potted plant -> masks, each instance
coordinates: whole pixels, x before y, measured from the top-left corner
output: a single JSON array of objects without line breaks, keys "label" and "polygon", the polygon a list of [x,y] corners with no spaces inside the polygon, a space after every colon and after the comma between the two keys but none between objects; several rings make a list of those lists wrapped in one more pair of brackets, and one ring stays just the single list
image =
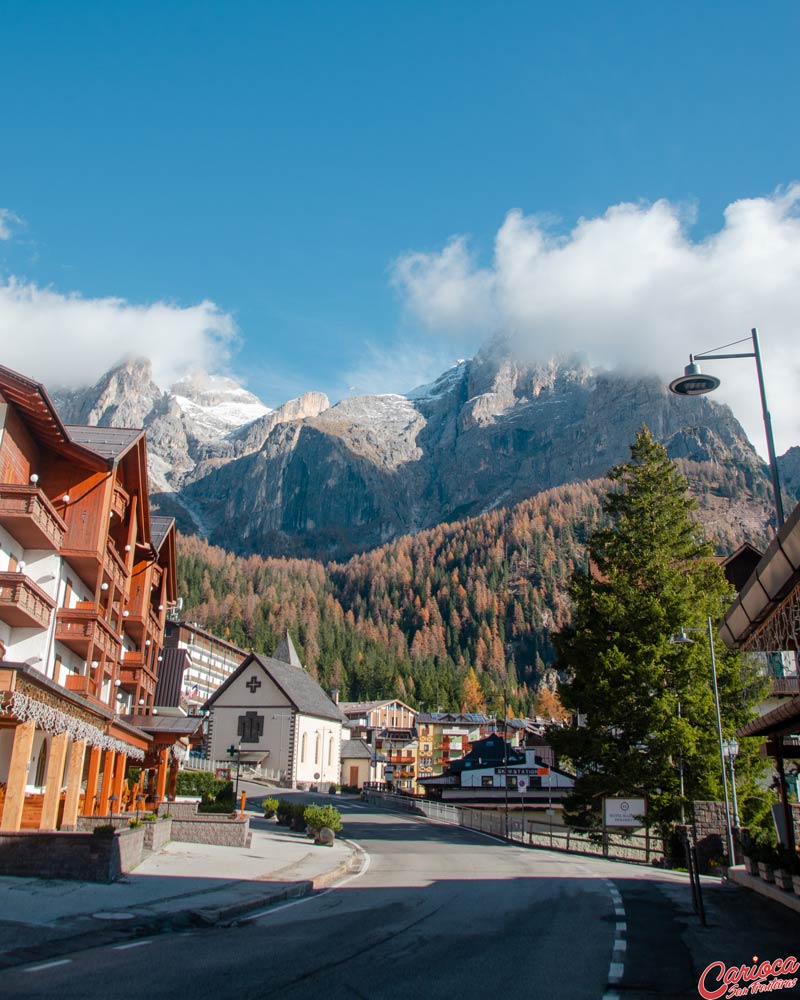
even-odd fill
[{"label": "potted plant", "polygon": [[774,880],[777,887],[787,891],[793,891],[794,887],[794,879],[800,876],[800,860],[795,852],[782,848],[778,851],[777,860],[777,866],[774,870]]},{"label": "potted plant", "polygon": [[262,807],[264,811],[264,819],[270,819],[275,817],[279,807],[279,803],[277,799],[271,797],[263,798]]},{"label": "potted plant", "polygon": [[305,808],[304,817],[309,830],[309,836],[314,830],[314,840],[319,843],[320,831],[327,828],[334,834],[342,830],[341,813],[331,805],[312,805]]}]

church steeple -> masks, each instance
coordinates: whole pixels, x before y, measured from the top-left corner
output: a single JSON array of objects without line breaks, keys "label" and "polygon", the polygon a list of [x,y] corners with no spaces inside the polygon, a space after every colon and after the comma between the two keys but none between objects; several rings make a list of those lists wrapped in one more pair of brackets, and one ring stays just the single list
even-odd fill
[{"label": "church steeple", "polygon": [[273,654],[273,658],[299,668],[304,669],[291,638],[287,629],[284,637],[275,650]]}]

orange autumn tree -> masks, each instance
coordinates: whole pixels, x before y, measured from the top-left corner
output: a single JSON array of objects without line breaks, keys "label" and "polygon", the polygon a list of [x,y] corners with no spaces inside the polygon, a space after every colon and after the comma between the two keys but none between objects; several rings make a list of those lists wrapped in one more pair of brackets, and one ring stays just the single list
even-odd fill
[{"label": "orange autumn tree", "polygon": [[474,668],[470,668],[463,682],[462,697],[462,711],[467,712],[481,713],[485,712],[486,706],[485,697]]}]

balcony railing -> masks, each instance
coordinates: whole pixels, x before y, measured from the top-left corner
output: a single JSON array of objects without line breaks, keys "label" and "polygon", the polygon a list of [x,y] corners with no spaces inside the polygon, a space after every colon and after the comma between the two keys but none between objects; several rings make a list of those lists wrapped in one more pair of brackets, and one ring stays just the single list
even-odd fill
[{"label": "balcony railing", "polygon": [[800,693],[800,684],[797,676],[789,676],[780,678],[772,677],[770,681],[770,694],[774,696],[794,696]]},{"label": "balcony railing", "polygon": [[31,486],[3,484],[0,488],[0,524],[26,549],[60,550],[67,526],[40,488]]},{"label": "balcony railing", "polygon": [[13,627],[38,628],[45,629],[49,627],[53,610],[55,606],[55,601],[26,576],[18,572],[0,572],[0,620]]},{"label": "balcony railing", "polygon": [[108,541],[103,567],[105,575],[107,575],[116,589],[120,591],[125,591],[125,582],[128,576],[128,568],[115,549],[112,542]]},{"label": "balcony railing", "polygon": [[119,658],[120,641],[117,635],[95,609],[71,608],[62,608],[57,611],[56,640],[64,644],[87,660],[98,658],[103,654],[114,661]]},{"label": "balcony railing", "polygon": [[130,501],[129,495],[119,483],[114,483],[111,510],[123,520]]}]

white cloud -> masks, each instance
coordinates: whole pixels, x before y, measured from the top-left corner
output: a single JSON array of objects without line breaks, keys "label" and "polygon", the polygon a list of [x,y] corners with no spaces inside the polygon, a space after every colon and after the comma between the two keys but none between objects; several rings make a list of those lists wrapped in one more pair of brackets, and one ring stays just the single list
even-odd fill
[{"label": "white cloud", "polygon": [[445,370],[453,365],[456,359],[448,344],[440,348],[436,345],[407,339],[388,347],[384,344],[368,342],[360,346],[358,363],[350,366],[343,375],[344,381],[334,387],[329,394],[332,401],[348,396],[365,394],[402,393],[434,380]]},{"label": "white cloud", "polygon": [[0,240],[4,241],[12,239],[12,224],[21,223],[21,219],[8,209],[0,208]]},{"label": "white cloud", "polygon": [[230,350],[237,338],[236,327],[231,316],[209,300],[185,307],[166,302],[137,305],[118,298],[86,298],[77,293],[66,294],[13,278],[0,285],[0,339],[3,364],[51,387],[88,385],[127,355],[145,356],[152,361],[154,378],[164,388],[186,370],[199,369],[217,373],[226,366]]},{"label": "white cloud", "polygon": [[[496,235],[492,262],[481,267],[462,236],[452,239],[440,253],[407,253],[394,263],[393,276],[411,313],[431,330],[474,336],[476,329],[487,334],[501,329],[516,335],[522,350],[537,358],[568,350],[584,352],[595,363],[657,372],[667,381],[679,374],[691,351],[699,353],[748,336],[752,326],[758,327],[778,451],[800,442],[800,411],[796,406],[800,366],[800,183],[767,197],[744,199],[728,205],[720,230],[697,242],[687,232],[694,213],[663,200],[650,204],[613,205],[600,217],[580,220],[568,234],[556,234],[549,221],[511,210]],[[753,361],[708,362],[704,367],[724,381],[714,398],[730,403],[759,451],[765,452],[759,397]]]}]

